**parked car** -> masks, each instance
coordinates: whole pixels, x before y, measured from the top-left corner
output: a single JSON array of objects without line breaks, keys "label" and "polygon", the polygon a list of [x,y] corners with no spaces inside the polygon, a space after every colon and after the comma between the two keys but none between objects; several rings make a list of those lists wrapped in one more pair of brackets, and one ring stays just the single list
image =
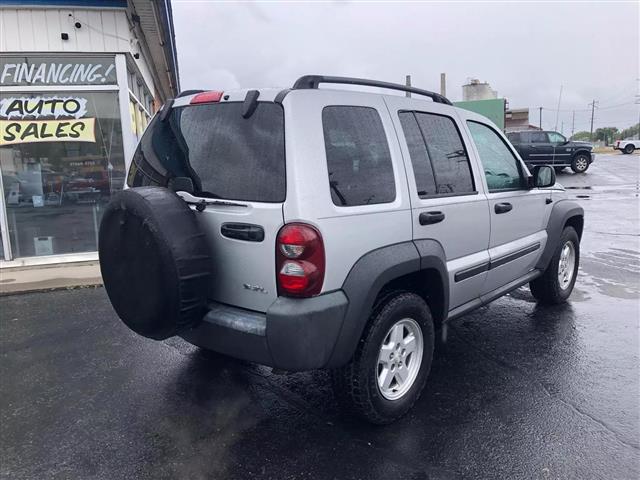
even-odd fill
[{"label": "parked car", "polygon": [[582,173],[586,171],[594,160],[596,155],[592,153],[593,146],[586,142],[570,141],[558,132],[550,131],[531,131],[511,132],[506,134],[508,138],[528,166],[543,165],[551,165],[558,171],[570,166],[575,173]]},{"label": "parked car", "polygon": [[636,149],[640,149],[640,140],[636,140],[630,139],[632,140],[620,140],[616,141],[613,147],[614,150],[619,150],[625,154],[632,154]]},{"label": "parked car", "polygon": [[[191,93],[168,102],[149,125],[135,153],[127,178],[129,189],[118,193],[105,210],[99,232],[100,265],[107,293],[119,317],[136,333],[158,340],[177,335],[202,348],[287,371],[330,369],[337,397],[360,416],[374,423],[389,423],[406,413],[420,396],[431,368],[436,328],[527,283],[538,302],[555,304],[567,301],[577,277],[584,212],[556,183],[553,167],[536,165],[531,174],[502,132],[485,117],[453,106],[441,95],[412,87],[369,80],[305,75],[290,88]],[[358,85],[413,92],[413,97],[317,88],[324,83]]]}]

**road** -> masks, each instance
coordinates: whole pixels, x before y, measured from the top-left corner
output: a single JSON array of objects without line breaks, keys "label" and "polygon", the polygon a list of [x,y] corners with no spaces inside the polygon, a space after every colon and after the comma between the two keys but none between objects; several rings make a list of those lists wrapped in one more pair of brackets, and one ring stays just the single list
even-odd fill
[{"label": "road", "polygon": [[157,479],[170,478],[211,479],[466,479],[635,479],[640,475],[639,362],[640,266],[639,156],[601,155],[585,175],[562,173],[558,178],[584,206],[586,214],[580,275],[569,304],[552,308],[537,307],[526,287],[452,323],[446,341],[438,340],[432,372],[423,396],[409,416],[388,427],[373,427],[346,416],[336,406],[325,371],[279,375],[268,369],[206,354],[178,339],[156,342],[136,336],[117,319],[102,288],[0,297],[0,382],[0,477],[8,479]]}]

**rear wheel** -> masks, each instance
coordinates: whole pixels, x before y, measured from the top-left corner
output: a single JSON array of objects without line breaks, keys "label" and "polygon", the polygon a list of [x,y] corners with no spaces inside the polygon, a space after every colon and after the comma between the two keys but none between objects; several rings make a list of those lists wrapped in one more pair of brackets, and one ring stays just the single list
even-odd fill
[{"label": "rear wheel", "polygon": [[547,304],[559,304],[565,302],[571,294],[574,287],[579,266],[579,257],[580,253],[579,238],[573,227],[566,227],[563,231],[559,244],[552,258],[548,267],[542,275],[530,283],[530,289],[532,294],[540,303]]},{"label": "rear wheel", "polygon": [[585,154],[579,154],[574,157],[571,166],[572,170],[576,173],[584,173],[588,169],[589,165],[589,157]]},{"label": "rear wheel", "polygon": [[412,293],[399,293],[376,307],[352,360],[346,366],[332,372],[334,389],[337,397],[356,414],[370,422],[377,424],[386,424],[398,419],[410,409],[419,397],[425,385],[431,367],[434,345],[434,330],[432,317],[429,308],[422,298]]},{"label": "rear wheel", "polygon": [[627,154],[631,154],[634,152],[635,148],[636,147],[632,144],[627,144],[624,148],[624,153]]}]

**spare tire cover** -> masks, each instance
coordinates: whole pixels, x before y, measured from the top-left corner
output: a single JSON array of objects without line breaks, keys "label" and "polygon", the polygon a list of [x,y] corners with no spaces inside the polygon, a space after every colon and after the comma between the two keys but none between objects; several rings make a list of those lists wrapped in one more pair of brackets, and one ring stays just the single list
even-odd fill
[{"label": "spare tire cover", "polygon": [[199,227],[195,214],[183,200],[170,190],[160,187],[138,187],[122,191],[116,194],[106,208],[100,224],[99,239],[99,260],[105,288],[116,312],[125,324],[140,335],[155,339],[164,339],[177,334],[193,326],[202,319],[205,312],[208,287],[212,277],[210,252],[204,234]]}]

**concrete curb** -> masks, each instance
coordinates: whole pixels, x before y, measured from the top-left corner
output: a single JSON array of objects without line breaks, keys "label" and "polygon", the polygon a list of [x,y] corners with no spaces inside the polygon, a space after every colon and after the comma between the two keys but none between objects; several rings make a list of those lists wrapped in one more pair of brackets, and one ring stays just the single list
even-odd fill
[{"label": "concrete curb", "polygon": [[37,267],[7,268],[0,271],[0,296],[66,289],[85,288],[95,288],[103,285],[98,262],[75,263],[52,265]]}]

